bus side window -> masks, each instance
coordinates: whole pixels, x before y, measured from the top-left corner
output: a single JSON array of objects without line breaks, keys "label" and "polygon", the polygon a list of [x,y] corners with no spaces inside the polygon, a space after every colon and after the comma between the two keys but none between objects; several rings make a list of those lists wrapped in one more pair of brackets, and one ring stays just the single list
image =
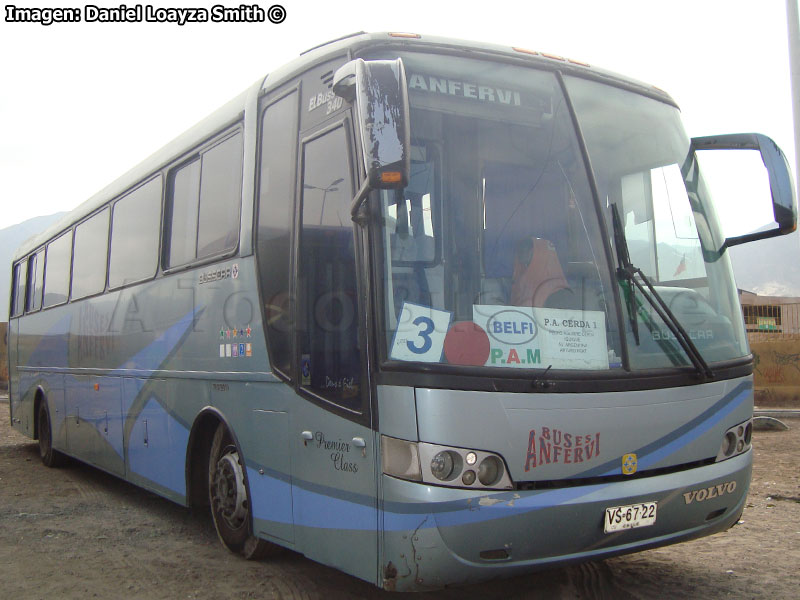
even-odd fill
[{"label": "bus side window", "polygon": [[155,274],[158,262],[159,230],[161,211],[161,194],[162,190],[161,177],[152,179],[129,194],[119,199],[113,207],[112,222],[112,231],[109,264],[109,288],[114,289],[127,284],[152,278]]},{"label": "bus side window", "polygon": [[197,243],[197,259],[229,251],[235,248],[238,242],[240,215],[242,171],[242,134],[236,135],[213,147],[203,154],[200,188]]},{"label": "bus side window", "polygon": [[361,364],[358,343],[358,301],[353,229],[350,213],[352,190],[345,128],[341,125],[306,143],[303,149],[303,184],[302,225],[300,245],[299,318],[300,382],[302,386],[327,399],[352,410],[360,410]]},{"label": "bus side window", "polygon": [[25,294],[26,280],[24,273],[26,263],[25,261],[21,261],[14,266],[14,275],[13,280],[14,290],[12,294],[12,303],[10,315],[11,317],[15,317],[21,315],[23,311]]},{"label": "bus side window", "polygon": [[171,173],[167,218],[169,224],[168,267],[176,267],[209,257],[227,253],[235,249],[238,242],[240,215],[242,171],[242,136],[239,132],[201,152],[200,156],[183,165]]},{"label": "bus side window", "polygon": [[267,107],[263,116],[257,242],[258,259],[270,359],[271,367],[292,379],[292,342],[293,304],[291,300],[291,233],[294,223],[295,172],[296,160],[298,105],[298,91],[294,90]]},{"label": "bus side window", "polygon": [[72,279],[72,298],[76,299],[85,297],[102,292],[105,288],[108,247],[109,218],[109,208],[103,210],[78,225],[75,230],[74,257]]},{"label": "bus side window", "polygon": [[44,263],[44,252],[41,250],[29,258],[28,265],[27,296],[26,305],[26,312],[32,312],[37,311],[41,308],[42,298],[42,290]]},{"label": "bus side window", "polygon": [[72,231],[70,230],[47,245],[46,254],[46,260],[43,307],[45,308],[66,302],[68,297],[70,284],[70,268],[72,256]]}]

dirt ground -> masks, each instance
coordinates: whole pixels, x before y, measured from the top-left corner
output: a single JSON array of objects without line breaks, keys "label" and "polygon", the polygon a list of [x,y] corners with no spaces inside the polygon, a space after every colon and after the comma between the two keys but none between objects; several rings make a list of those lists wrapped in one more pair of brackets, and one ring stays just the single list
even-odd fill
[{"label": "dirt ground", "polygon": [[[365,583],[292,553],[268,561],[248,562],[227,553],[218,542],[210,520],[76,461],[61,469],[47,469],[40,463],[37,445],[9,428],[7,403],[0,401],[0,598],[16,600],[55,598],[70,600],[92,598],[194,599],[249,598],[334,599],[385,598],[391,596]],[[797,598],[800,555],[800,419],[791,419],[789,432],[757,431],[754,436],[755,460],[754,479],[741,524],[725,533],[684,544],[488,584],[433,593],[390,597],[462,599],[571,598],[645,599],[666,598]]]}]

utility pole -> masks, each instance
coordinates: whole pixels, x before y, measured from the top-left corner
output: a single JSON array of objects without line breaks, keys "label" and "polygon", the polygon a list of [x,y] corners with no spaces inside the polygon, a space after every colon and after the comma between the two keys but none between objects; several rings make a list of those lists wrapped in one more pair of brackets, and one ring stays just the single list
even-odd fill
[{"label": "utility pole", "polygon": [[798,8],[798,0],[786,0],[788,29],[789,60],[791,75],[791,81],[795,147],[795,187],[800,193],[800,12]]}]

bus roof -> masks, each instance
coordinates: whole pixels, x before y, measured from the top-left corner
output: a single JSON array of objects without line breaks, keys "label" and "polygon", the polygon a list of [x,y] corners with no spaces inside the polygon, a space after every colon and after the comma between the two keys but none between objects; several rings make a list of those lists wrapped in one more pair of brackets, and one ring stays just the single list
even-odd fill
[{"label": "bus roof", "polygon": [[671,97],[665,92],[651,85],[595,67],[583,62],[542,52],[515,47],[426,35],[387,32],[377,33],[358,32],[316,46],[304,52],[296,59],[273,71],[184,133],[102,189],[41,233],[30,238],[20,245],[13,258],[15,262],[139,183],[152,174],[200,144],[226,126],[240,120],[246,106],[260,95],[288,81],[317,64],[338,56],[346,55],[355,56],[367,49],[426,50],[451,53],[478,59],[511,60],[551,70],[555,69],[604,82],[675,105]]}]

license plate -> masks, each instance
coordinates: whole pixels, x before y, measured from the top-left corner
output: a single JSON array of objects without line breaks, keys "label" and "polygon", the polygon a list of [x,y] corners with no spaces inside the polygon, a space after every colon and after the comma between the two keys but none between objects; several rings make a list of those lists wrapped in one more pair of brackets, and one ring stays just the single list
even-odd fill
[{"label": "license plate", "polygon": [[604,532],[607,533],[622,530],[643,527],[652,525],[656,522],[657,502],[646,502],[637,504],[605,508]]}]

